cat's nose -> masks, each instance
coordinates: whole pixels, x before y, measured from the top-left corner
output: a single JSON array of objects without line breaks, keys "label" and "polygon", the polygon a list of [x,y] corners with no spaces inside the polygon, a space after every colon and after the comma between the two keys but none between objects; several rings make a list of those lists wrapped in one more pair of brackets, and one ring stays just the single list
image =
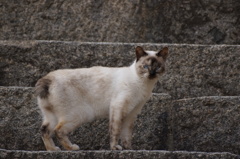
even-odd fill
[{"label": "cat's nose", "polygon": [[151,70],[150,73],[151,77],[152,76],[156,75],[156,71],[155,70]]}]

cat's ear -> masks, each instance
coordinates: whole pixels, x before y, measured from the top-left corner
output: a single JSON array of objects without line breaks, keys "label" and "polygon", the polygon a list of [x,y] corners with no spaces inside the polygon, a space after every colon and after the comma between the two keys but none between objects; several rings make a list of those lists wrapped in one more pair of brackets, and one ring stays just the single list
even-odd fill
[{"label": "cat's ear", "polygon": [[142,56],[146,56],[147,54],[143,49],[142,47],[138,46],[136,48],[136,56],[137,62]]},{"label": "cat's ear", "polygon": [[168,53],[168,47],[164,47],[161,51],[159,51],[156,55],[163,58],[165,61],[167,59]]}]

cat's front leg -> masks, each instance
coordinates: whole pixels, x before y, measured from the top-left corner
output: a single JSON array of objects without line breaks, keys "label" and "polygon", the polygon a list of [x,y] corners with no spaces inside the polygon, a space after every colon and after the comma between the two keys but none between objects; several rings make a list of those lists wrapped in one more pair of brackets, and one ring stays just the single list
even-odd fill
[{"label": "cat's front leg", "polygon": [[123,107],[110,107],[110,119],[109,124],[110,140],[110,146],[111,150],[122,150],[122,146],[118,145],[120,135],[122,124],[122,123],[124,116]]},{"label": "cat's front leg", "polygon": [[128,117],[124,119],[122,126],[122,129],[120,134],[121,142],[123,146],[124,149],[132,149],[132,143],[131,145],[132,139],[132,135],[134,124],[135,119],[136,119],[134,115],[134,117],[132,116],[128,116]]},{"label": "cat's front leg", "polygon": [[124,149],[132,149],[132,134],[134,126],[134,123],[137,118],[137,115],[140,113],[143,106],[143,104],[140,104],[134,108],[124,119],[122,124],[121,135],[120,133],[121,142],[123,146]]}]

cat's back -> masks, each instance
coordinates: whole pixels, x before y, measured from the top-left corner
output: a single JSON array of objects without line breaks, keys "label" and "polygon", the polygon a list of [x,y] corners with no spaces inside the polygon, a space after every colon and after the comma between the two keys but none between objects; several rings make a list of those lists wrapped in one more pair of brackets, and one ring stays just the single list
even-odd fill
[{"label": "cat's back", "polygon": [[48,78],[59,82],[66,82],[70,80],[87,81],[89,81],[100,78],[105,78],[110,79],[116,72],[120,68],[113,68],[115,67],[109,68],[111,67],[94,66],[94,67],[87,68],[69,69],[61,69],[53,71],[46,75],[44,78]]},{"label": "cat's back", "polygon": [[76,89],[78,88],[95,91],[95,92],[100,91],[114,89],[113,87],[115,87],[124,77],[127,73],[128,67],[108,67],[96,66],[94,67],[89,68],[69,69],[62,69],[54,71],[51,72],[39,80],[42,80],[49,81],[51,89],[52,90],[53,89],[57,91],[60,91],[64,89],[66,90],[72,88]]},{"label": "cat's back", "polygon": [[50,94],[59,94],[58,92],[67,94],[71,94],[72,92],[76,93],[80,95],[86,94],[86,92],[90,92],[89,96],[96,96],[96,92],[106,97],[110,97],[116,90],[120,90],[125,87],[129,87],[129,83],[131,80],[131,75],[129,67],[106,67],[96,66],[90,68],[68,69],[62,69],[51,72],[39,80],[36,85],[37,90],[41,90],[43,88],[48,88]]}]

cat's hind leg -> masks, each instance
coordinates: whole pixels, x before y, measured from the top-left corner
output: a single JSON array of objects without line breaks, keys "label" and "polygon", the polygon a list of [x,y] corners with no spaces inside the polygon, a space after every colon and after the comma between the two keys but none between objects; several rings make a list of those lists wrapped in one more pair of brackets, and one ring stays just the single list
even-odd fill
[{"label": "cat's hind leg", "polygon": [[52,137],[54,133],[54,129],[57,123],[55,115],[53,114],[54,113],[48,110],[44,110],[42,109],[44,116],[44,120],[43,122],[40,130],[41,130],[42,139],[47,150],[48,151],[59,151],[60,149],[59,147],[55,146],[54,142],[53,141]]},{"label": "cat's hind leg", "polygon": [[59,122],[55,128],[55,132],[58,139],[62,145],[66,150],[79,150],[79,146],[75,144],[72,144],[67,135],[70,132],[77,126],[77,124],[70,122],[68,122],[63,120]]}]

